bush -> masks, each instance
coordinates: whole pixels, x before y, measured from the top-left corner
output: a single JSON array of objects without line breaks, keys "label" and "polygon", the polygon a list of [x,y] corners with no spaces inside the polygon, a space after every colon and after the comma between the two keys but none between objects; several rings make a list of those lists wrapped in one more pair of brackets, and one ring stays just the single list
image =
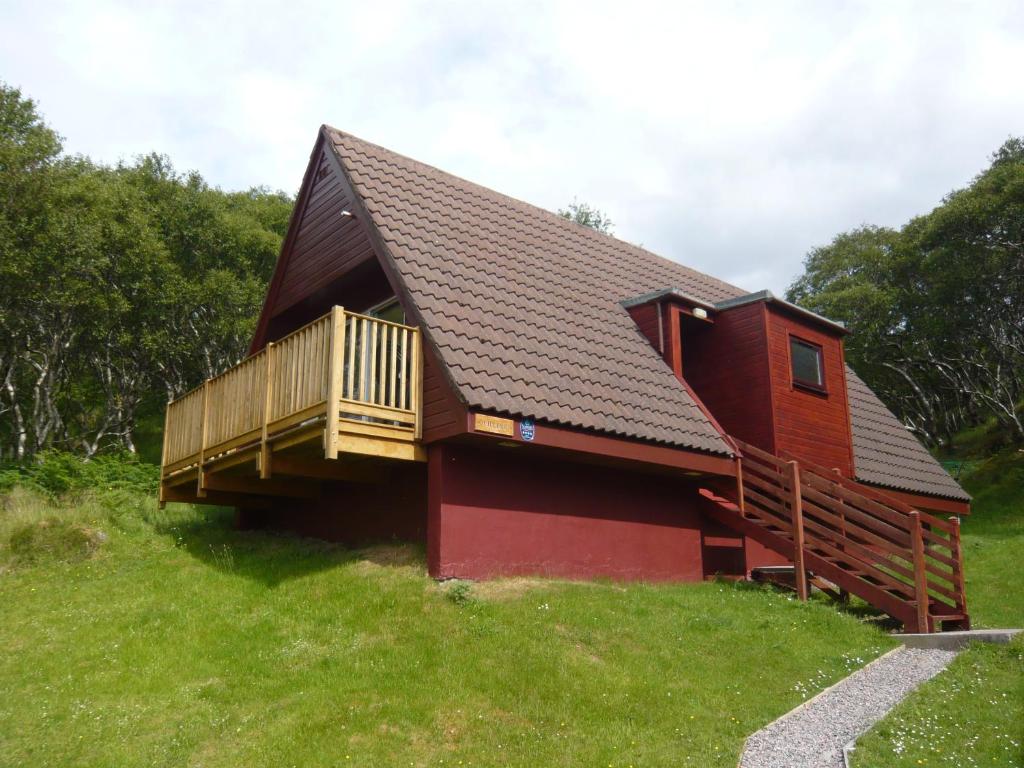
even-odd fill
[{"label": "bush", "polygon": [[54,518],[37,522],[18,525],[9,536],[8,548],[14,562],[29,564],[34,563],[43,558],[50,558],[70,562],[78,561],[90,557],[107,538],[106,534],[99,530],[76,522]]},{"label": "bush", "polygon": [[46,451],[27,461],[0,469],[0,493],[7,493],[18,486],[32,489],[53,498],[84,490],[117,490],[156,494],[159,482],[159,468],[153,465],[142,463],[133,454],[121,453],[97,455],[87,462],[72,453],[57,451]]}]

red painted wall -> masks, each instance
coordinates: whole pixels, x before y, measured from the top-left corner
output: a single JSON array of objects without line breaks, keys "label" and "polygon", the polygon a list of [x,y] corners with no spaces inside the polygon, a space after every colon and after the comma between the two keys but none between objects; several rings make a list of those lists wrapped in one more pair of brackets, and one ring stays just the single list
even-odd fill
[{"label": "red painted wall", "polygon": [[571,578],[611,577],[621,579],[670,580],[700,580],[704,575],[701,554],[701,517],[696,513],[697,493],[688,480],[528,456],[527,449],[490,449],[438,443],[430,448],[429,483],[428,562],[434,577],[485,578],[512,575],[541,575]]},{"label": "red painted wall", "polygon": [[685,325],[681,341],[683,376],[714,417],[728,434],[770,451],[774,450],[773,420],[766,336],[765,308],[763,303],[754,303],[718,313],[713,325],[691,322]]},{"label": "red painted wall", "polygon": [[[847,476],[853,476],[852,441],[841,336],[837,333],[827,331],[777,307],[769,305],[767,309],[767,334],[775,420],[775,444],[777,452],[786,451],[830,468],[837,467]],[[826,393],[822,394],[801,389],[793,384],[790,356],[790,335],[818,344],[822,349]]]}]

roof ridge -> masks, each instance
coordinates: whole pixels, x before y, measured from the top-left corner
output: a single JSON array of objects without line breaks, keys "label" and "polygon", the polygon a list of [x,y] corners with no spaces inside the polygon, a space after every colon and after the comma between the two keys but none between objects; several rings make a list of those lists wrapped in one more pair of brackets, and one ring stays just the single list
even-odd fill
[{"label": "roof ridge", "polygon": [[[559,226],[567,228],[568,231],[574,231],[585,237],[599,240],[603,237],[636,251],[639,254],[667,264],[674,268],[684,269],[698,276],[713,281],[724,287],[737,292],[737,295],[744,295],[750,292],[706,272],[702,272],[683,263],[663,256],[631,242],[580,224],[535,204],[506,194],[430,164],[354,135],[325,123],[320,129],[335,136],[354,141],[469,186],[529,210],[543,215]],[[332,139],[331,146],[343,163],[345,158],[337,152],[336,143]],[[575,229],[568,230],[568,224]]]}]

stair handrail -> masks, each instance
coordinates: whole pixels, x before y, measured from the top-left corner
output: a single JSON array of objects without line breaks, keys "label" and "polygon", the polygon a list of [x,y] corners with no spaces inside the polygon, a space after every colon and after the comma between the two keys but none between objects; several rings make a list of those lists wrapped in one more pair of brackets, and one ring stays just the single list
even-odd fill
[{"label": "stair handrail", "polygon": [[[966,604],[963,587],[962,556],[958,542],[958,520],[943,521],[884,494],[865,491],[866,486],[787,454],[784,459],[737,439],[743,483],[737,488],[751,503],[745,509],[772,523],[780,513],[778,500],[785,499],[794,528],[788,532],[797,554],[796,522],[804,544],[798,551],[825,552],[837,562],[869,575],[884,588],[903,594],[905,602],[914,606],[914,618],[919,632],[931,630],[929,614],[933,601],[950,604],[966,617]],[[802,557],[794,557],[799,588]],[[935,550],[935,544],[950,551],[949,558]],[[936,581],[936,576],[951,586]]]},{"label": "stair handrail", "polygon": [[[915,513],[921,524],[918,530],[923,541],[925,554],[948,569],[948,573],[925,560],[924,571],[952,584],[952,591],[935,582],[934,578],[928,579],[929,588],[951,601],[961,614],[967,615],[965,581],[959,527],[959,517],[953,516],[945,520],[921,510],[878,489],[843,476],[837,469],[829,470],[814,462],[794,457],[791,452],[783,451],[781,455],[800,462],[805,471],[831,481],[907,516],[908,520]],[[934,546],[942,547],[950,553],[948,557],[934,551]],[[936,531],[944,532],[946,537],[939,535]]]}]

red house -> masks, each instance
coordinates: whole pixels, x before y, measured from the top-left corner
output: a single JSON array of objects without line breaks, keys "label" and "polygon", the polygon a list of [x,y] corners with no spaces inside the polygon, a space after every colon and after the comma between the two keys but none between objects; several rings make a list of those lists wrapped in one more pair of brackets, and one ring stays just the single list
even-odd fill
[{"label": "red house", "polygon": [[747,576],[757,567],[790,564],[801,596],[809,581],[840,596],[853,592],[919,631],[967,624],[957,517],[969,512],[969,497],[843,361],[844,327],[765,292],[751,293],[626,243],[325,126],[318,135],[248,359],[167,406],[161,499],[236,505],[243,525],[281,527],[349,543],[395,537],[426,542],[431,576],[479,579],[512,574],[694,581],[717,574]]}]

